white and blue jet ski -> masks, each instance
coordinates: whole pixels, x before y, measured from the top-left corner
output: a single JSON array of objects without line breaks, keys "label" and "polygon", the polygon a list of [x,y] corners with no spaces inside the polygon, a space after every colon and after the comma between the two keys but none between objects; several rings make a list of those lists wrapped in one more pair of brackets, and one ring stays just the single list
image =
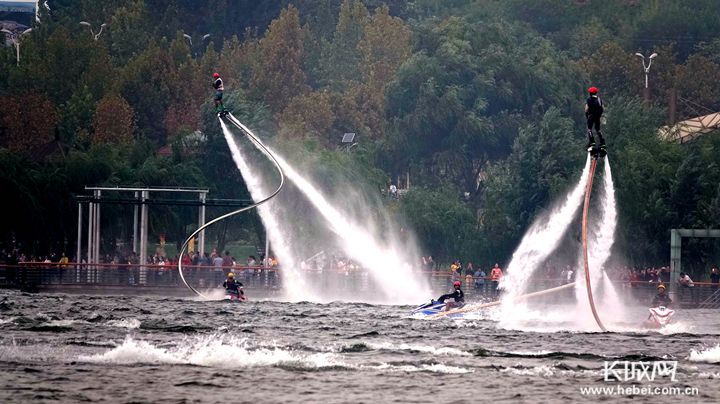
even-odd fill
[{"label": "white and blue jet ski", "polygon": [[[445,302],[437,300],[431,299],[431,301],[427,303],[421,304],[411,311],[410,316],[423,318],[424,317],[431,317],[441,313],[444,313],[446,305]],[[464,315],[464,313],[461,312],[457,313],[452,313],[447,315],[447,317],[454,318],[462,318]]]},{"label": "white and blue jet ski", "polygon": [[445,303],[441,301],[437,301],[431,298],[431,301],[427,303],[422,304],[412,310],[411,315],[415,316],[419,315],[428,316],[437,314],[445,310]]}]

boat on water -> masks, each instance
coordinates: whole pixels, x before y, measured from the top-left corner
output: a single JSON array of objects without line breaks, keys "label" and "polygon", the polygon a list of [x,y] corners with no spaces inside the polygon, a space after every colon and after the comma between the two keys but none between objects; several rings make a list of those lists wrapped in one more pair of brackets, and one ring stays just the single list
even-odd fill
[{"label": "boat on water", "polygon": [[644,322],[644,326],[648,328],[653,328],[657,329],[662,328],[671,323],[674,315],[675,311],[664,306],[657,306],[659,307],[650,308],[648,309],[650,314],[649,318]]},{"label": "boat on water", "polygon": [[[445,312],[446,306],[445,302],[432,299],[431,298],[430,302],[422,304],[413,309],[410,314],[413,317],[429,317],[437,315]],[[459,312],[457,313],[453,313],[447,314],[447,317],[456,318],[462,318],[465,313]]]}]

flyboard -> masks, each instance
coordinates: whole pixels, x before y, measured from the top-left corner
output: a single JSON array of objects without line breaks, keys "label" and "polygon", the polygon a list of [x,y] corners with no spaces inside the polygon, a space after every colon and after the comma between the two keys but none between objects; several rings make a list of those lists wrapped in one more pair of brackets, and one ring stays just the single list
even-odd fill
[{"label": "flyboard", "polygon": [[[280,179],[277,189],[265,198],[251,205],[228,213],[220,216],[208,222],[201,226],[188,237],[183,244],[179,254],[181,258],[185,253],[190,241],[199,233],[211,225],[230,217],[257,207],[275,197],[281,190],[284,185],[284,174],[278,162],[274,156],[257,138],[253,132],[239,121],[228,111],[225,110],[218,114],[218,119],[225,119],[232,124],[250,138],[250,139],[260,151],[268,157],[274,165],[279,173]],[[184,284],[197,295],[204,299],[210,300],[210,298],[188,284],[184,276],[182,266],[182,260],[178,260],[178,271]]]}]

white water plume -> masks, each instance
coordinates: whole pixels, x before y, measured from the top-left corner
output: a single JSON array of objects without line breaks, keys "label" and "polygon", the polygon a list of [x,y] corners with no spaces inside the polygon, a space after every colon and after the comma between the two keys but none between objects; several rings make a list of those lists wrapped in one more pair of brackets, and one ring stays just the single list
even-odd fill
[{"label": "white water plume", "polygon": [[[312,300],[313,296],[308,296],[309,291],[304,279],[298,271],[298,264],[286,238],[287,232],[283,231],[272,208],[275,201],[271,200],[266,203],[258,206],[259,214],[271,243],[273,249],[283,266],[283,275],[285,279],[285,285],[292,285],[284,288],[287,298],[292,301],[307,300]],[[233,135],[222,120],[220,120],[223,132],[230,148],[233,159],[238,167],[254,201],[262,200],[270,193],[262,183],[259,177],[242,157],[242,150],[240,146],[235,140]]]},{"label": "white water plume", "polygon": [[[426,281],[412,271],[412,264],[416,258],[403,248],[397,247],[389,240],[384,237],[374,237],[369,229],[371,222],[360,225],[351,221],[328,202],[318,189],[300,174],[274,151],[270,151],[282,168],[286,178],[293,182],[312,204],[320,215],[324,218],[328,228],[339,237],[340,245],[348,256],[358,262],[368,271],[369,275],[375,282],[381,294],[374,296],[373,300],[396,304],[413,303],[426,299],[430,292],[430,288]],[[291,242],[307,244],[308,240],[297,240]],[[266,147],[259,139],[253,139],[253,143],[258,142]],[[266,216],[270,215],[260,210],[261,215]],[[287,268],[284,262],[282,268]],[[281,260],[288,260],[281,256]]]},{"label": "white water plume", "polygon": [[[599,204],[600,208],[599,223],[589,217],[588,230],[588,261],[591,285],[596,306],[600,310],[599,314],[602,320],[609,311],[613,311],[611,318],[618,318],[621,314],[622,307],[617,293],[605,272],[605,265],[611,254],[617,222],[616,200],[612,175],[608,157],[604,162],[603,187]],[[576,318],[590,327],[594,327],[594,322],[583,321],[592,317],[587,296],[586,281],[576,282],[575,292],[578,305]],[[581,259],[578,264],[580,270],[579,279],[583,280],[585,276],[583,263]],[[602,289],[602,294],[597,293]]]},{"label": "white water plume", "polygon": [[549,215],[543,215],[537,219],[526,233],[513,255],[510,263],[500,285],[504,290],[504,294],[502,308],[506,318],[515,310],[517,303],[511,302],[514,298],[524,293],[530,278],[537,269],[557,247],[573,220],[576,213],[582,202],[585,184],[589,176],[590,162],[590,157],[588,157],[580,179],[577,184],[567,195],[561,204],[554,209]]}]

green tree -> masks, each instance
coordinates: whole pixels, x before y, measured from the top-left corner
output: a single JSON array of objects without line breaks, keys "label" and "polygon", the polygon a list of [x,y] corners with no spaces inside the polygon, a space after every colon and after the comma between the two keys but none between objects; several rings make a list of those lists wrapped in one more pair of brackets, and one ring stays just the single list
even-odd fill
[{"label": "green tree", "polygon": [[305,74],[302,69],[303,48],[306,29],[301,27],[298,10],[291,5],[281,12],[280,16],[271,23],[264,37],[258,43],[258,60],[252,74],[252,85],[257,93],[274,112],[281,112],[292,97],[309,92]]}]

